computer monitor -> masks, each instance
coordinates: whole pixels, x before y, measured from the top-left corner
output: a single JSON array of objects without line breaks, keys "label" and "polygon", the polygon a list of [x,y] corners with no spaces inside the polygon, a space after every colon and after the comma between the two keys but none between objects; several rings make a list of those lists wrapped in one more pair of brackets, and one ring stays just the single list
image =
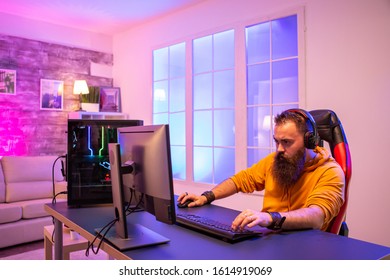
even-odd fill
[{"label": "computer monitor", "polygon": [[171,161],[169,134],[169,125],[151,125],[149,126],[139,126],[118,128],[118,143],[113,143],[109,144],[109,155],[111,170],[111,178],[114,210],[116,219],[115,230],[105,237],[120,250],[165,243],[170,240],[138,224],[127,223],[126,213],[125,209],[129,199],[130,190],[137,193],[142,200],[142,209],[155,216],[156,220],[169,224],[174,224],[176,220]]}]

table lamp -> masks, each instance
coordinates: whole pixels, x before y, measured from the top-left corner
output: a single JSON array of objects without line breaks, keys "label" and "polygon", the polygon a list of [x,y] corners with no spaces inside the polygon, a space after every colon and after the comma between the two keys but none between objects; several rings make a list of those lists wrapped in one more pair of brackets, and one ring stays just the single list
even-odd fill
[{"label": "table lamp", "polygon": [[79,99],[80,105],[78,110],[76,111],[83,111],[81,107],[82,100],[81,95],[84,94],[88,94],[89,92],[88,86],[86,80],[75,80],[74,84],[73,93],[74,94],[79,95]]}]

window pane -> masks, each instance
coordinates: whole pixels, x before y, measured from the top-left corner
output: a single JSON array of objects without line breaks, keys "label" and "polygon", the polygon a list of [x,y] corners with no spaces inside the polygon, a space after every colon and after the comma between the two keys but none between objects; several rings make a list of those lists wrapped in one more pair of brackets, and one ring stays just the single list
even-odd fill
[{"label": "window pane", "polygon": [[280,113],[286,110],[294,108],[297,108],[298,104],[291,104],[287,105],[275,105],[273,108],[273,115],[275,116]]},{"label": "window pane", "polygon": [[293,56],[297,56],[298,52],[297,29],[297,16],[295,15],[272,21],[272,58],[275,59],[284,58]]},{"label": "window pane", "polygon": [[247,167],[256,162],[274,149],[273,138],[273,128],[272,124],[273,118],[276,114],[285,109],[298,106],[299,99],[298,90],[298,46],[297,15],[290,16],[249,27],[246,28],[247,56],[247,142],[248,147],[247,158]]},{"label": "window pane", "polygon": [[291,59],[275,62],[273,64],[273,103],[279,103],[298,102],[298,59]]},{"label": "window pane", "polygon": [[234,103],[235,99],[234,92],[235,87],[234,82],[234,73],[233,69],[228,71],[216,72],[214,75],[214,108],[234,108]]},{"label": "window pane", "polygon": [[194,137],[193,135],[194,140],[193,143],[198,146],[202,145],[211,146],[212,144],[212,112],[210,111],[196,111],[198,112],[194,112],[193,123],[194,121]]},{"label": "window pane", "polygon": [[153,77],[154,81],[158,80],[167,79],[168,77],[168,48],[164,48],[157,50],[153,51],[153,66],[154,64],[153,71]]},{"label": "window pane", "polygon": [[170,140],[171,145],[185,145],[185,113],[183,112],[181,113],[174,113],[170,114],[169,120]]},{"label": "window pane", "polygon": [[169,60],[170,58],[169,70],[170,68],[170,78],[179,77],[184,77],[185,75],[185,43],[181,43],[170,47],[169,49],[170,53]]},{"label": "window pane", "polygon": [[170,108],[170,112],[184,111],[185,109],[185,78],[178,78],[180,79],[175,79],[170,81],[170,96],[169,100],[170,100],[169,104]]},{"label": "window pane", "polygon": [[234,114],[234,110],[218,110],[214,112],[214,146],[235,146],[235,129]]},{"label": "window pane", "polygon": [[153,124],[169,124],[172,160],[173,177],[176,179],[181,179],[185,180],[186,173],[186,169],[185,124],[185,104],[186,88],[185,83],[186,69],[185,64],[186,60],[185,47],[185,43],[181,43],[153,51],[153,73],[154,77],[153,90]]},{"label": "window pane", "polygon": [[193,106],[195,110],[200,109],[208,109],[212,108],[212,74],[210,73],[208,74],[204,74],[195,76],[193,80]]},{"label": "window pane", "polygon": [[[222,170],[227,167],[223,161],[215,162],[213,156],[215,152],[215,145],[222,146],[234,147],[235,143],[234,131],[235,127],[234,117],[235,97],[235,74],[234,70],[235,54],[234,30],[229,30],[194,40],[193,47],[194,52],[193,57],[193,115],[194,173],[194,181],[213,183],[213,179],[216,175],[216,165]],[[204,159],[207,155],[208,161],[206,171],[199,171],[205,169],[205,163],[199,159]],[[234,152],[232,162],[234,170]],[[222,157],[226,157],[224,152]]]},{"label": "window pane", "polygon": [[248,167],[251,166],[256,163],[261,159],[267,156],[271,151],[270,149],[258,149],[248,148],[247,158],[248,166]]},{"label": "window pane", "polygon": [[185,147],[177,146],[171,146],[171,150],[172,168],[173,177],[176,179],[180,179],[184,180],[186,177],[186,154]]},{"label": "window pane", "polygon": [[156,113],[164,112],[168,112],[168,81],[162,81],[158,82],[154,82],[153,99],[153,112]]},{"label": "window pane", "polygon": [[248,125],[248,130],[247,145],[251,147],[271,147],[271,142],[270,133],[272,133],[272,126],[271,122],[273,118],[270,112],[270,107],[248,107],[248,115],[247,119]]},{"label": "window pane", "polygon": [[215,148],[214,151],[215,155],[214,162],[215,162],[214,167],[214,172],[215,176],[213,184],[214,183],[219,183],[233,175],[234,175],[235,171],[235,154],[234,149],[224,148]]},{"label": "window pane", "polygon": [[232,68],[234,67],[234,33],[233,29],[228,31],[219,33],[214,35],[214,70],[218,70]]},{"label": "window pane", "polygon": [[193,155],[194,161],[194,181],[197,182],[212,183],[212,177],[213,157],[212,152],[213,152],[212,148],[198,147],[194,147],[194,157]]},{"label": "window pane", "polygon": [[263,104],[270,104],[270,63],[265,63],[261,64],[248,66],[248,96],[247,101],[248,105]]},{"label": "window pane", "polygon": [[197,74],[203,72],[207,72],[212,70],[212,36],[206,36],[208,37],[204,37],[194,40],[193,43],[193,70],[194,74]]},{"label": "window pane", "polygon": [[249,64],[251,64],[259,62],[270,61],[270,22],[266,22],[246,28],[246,40],[247,62]]},{"label": "window pane", "polygon": [[168,117],[168,113],[164,113],[162,114],[153,114],[153,124],[168,124],[169,122]]}]

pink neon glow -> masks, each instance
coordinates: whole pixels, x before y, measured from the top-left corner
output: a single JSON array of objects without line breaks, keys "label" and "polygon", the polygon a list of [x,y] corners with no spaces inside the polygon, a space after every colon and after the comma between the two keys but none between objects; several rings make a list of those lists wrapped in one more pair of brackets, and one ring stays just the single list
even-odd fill
[{"label": "pink neon glow", "polygon": [[17,117],[15,116],[9,117],[5,116],[10,114],[0,112],[1,119],[0,124],[0,156],[11,155],[25,155],[27,151],[26,146],[24,132],[20,129],[20,125]]}]

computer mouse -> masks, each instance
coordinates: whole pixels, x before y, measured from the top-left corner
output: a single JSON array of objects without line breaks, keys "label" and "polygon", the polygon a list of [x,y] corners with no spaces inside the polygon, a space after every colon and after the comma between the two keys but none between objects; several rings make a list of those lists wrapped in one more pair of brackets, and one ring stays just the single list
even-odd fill
[{"label": "computer mouse", "polygon": [[193,200],[190,199],[186,200],[186,201],[182,203],[178,203],[177,206],[180,208],[187,208],[189,203],[193,202]]}]

